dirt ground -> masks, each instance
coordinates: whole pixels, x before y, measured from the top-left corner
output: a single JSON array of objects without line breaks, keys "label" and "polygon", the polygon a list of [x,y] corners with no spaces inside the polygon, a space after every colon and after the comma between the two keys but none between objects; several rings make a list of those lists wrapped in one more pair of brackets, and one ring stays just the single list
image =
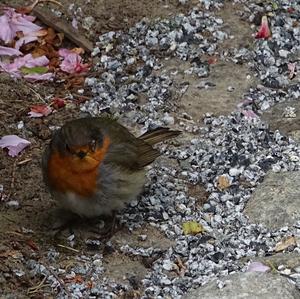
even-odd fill
[{"label": "dirt ground", "polygon": [[[54,247],[61,252],[61,261],[69,260],[70,251],[57,247],[58,241],[50,236],[45,225],[50,210],[54,207],[54,203],[46,190],[42,181],[40,164],[41,160],[41,154],[51,135],[49,127],[62,125],[65,121],[80,116],[80,97],[76,95],[80,85],[73,89],[69,89],[62,83],[45,83],[33,84],[20,80],[15,81],[6,75],[0,73],[0,136],[11,134],[20,134],[16,126],[22,122],[31,135],[29,139],[32,145],[16,158],[10,158],[5,150],[0,150],[0,183],[3,187],[0,203],[0,272],[12,272],[18,262],[13,257],[3,258],[3,252],[21,252],[23,256],[29,259],[32,254],[36,255],[42,260],[48,247]],[[224,61],[219,61],[212,67],[210,80],[216,84],[216,88],[203,91],[196,87],[201,80],[193,76],[184,74],[184,70],[189,67],[185,63],[171,59],[165,62],[164,72],[168,72],[174,68],[180,70],[174,79],[177,83],[188,81],[190,85],[188,91],[181,100],[179,109],[188,113],[195,119],[200,120],[205,112],[211,112],[215,114],[225,114],[233,110],[237,103],[241,101],[243,94],[255,80],[245,65],[237,65]],[[97,40],[97,36],[101,33],[113,30],[125,30],[143,17],[153,18],[160,17],[166,17],[170,15],[188,11],[197,1],[189,1],[187,5],[179,5],[177,0],[164,1],[128,0],[92,1],[80,0],[76,1],[68,0],[62,0],[63,8],[67,20],[71,20],[72,13],[76,11],[82,20],[88,16],[93,16],[92,29],[82,31],[91,41]],[[234,35],[233,43],[226,41],[219,51],[225,51],[241,43],[247,43],[245,36],[251,37],[251,27],[238,18],[238,8],[233,8],[229,3],[224,10],[217,13],[224,19],[227,32]],[[105,263],[111,263],[110,271],[107,275],[121,281],[128,271],[138,272],[137,277],[142,277],[147,270],[144,261],[131,260],[129,257],[114,253],[105,255]],[[63,97],[71,93],[75,95],[75,102],[42,119],[32,119],[28,117],[29,107],[35,104],[40,104],[50,95]],[[0,290],[12,290],[13,298],[25,298],[28,288],[40,283],[29,277],[19,279],[15,276],[4,278],[0,276]],[[151,236],[150,240],[153,244],[165,246],[172,242],[156,231],[152,232],[142,227],[141,231],[131,234],[125,231],[120,232],[113,237],[113,242],[124,242],[131,243],[138,242],[137,235],[147,232]],[[7,207],[5,203],[8,199],[19,201],[20,206],[15,209]],[[77,246],[76,250],[88,255],[90,251],[82,239],[82,244]],[[191,191],[195,197],[203,197],[203,189],[193,187]],[[9,5],[18,4],[24,5],[24,1],[8,1]],[[227,92],[228,86],[234,86],[234,92]],[[71,13],[69,9],[72,2],[76,2]],[[43,293],[36,293],[34,298],[41,298]],[[91,95],[87,90],[85,95],[88,99]],[[77,12],[80,6],[82,12]]]}]

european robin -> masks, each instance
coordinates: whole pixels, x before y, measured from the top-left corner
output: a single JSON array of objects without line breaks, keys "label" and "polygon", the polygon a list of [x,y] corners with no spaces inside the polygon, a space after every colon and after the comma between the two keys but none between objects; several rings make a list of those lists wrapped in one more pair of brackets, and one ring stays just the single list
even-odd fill
[{"label": "european robin", "polygon": [[87,218],[103,215],[109,215],[113,212],[122,208],[127,203],[136,198],[142,190],[145,180],[145,166],[153,162],[161,154],[152,147],[154,144],[179,135],[180,131],[173,131],[166,128],[160,128],[149,131],[137,138],[115,120],[108,117],[90,117],[70,121],[55,132],[49,145],[43,154],[42,165],[44,180],[54,199],[58,201],[63,209]]}]

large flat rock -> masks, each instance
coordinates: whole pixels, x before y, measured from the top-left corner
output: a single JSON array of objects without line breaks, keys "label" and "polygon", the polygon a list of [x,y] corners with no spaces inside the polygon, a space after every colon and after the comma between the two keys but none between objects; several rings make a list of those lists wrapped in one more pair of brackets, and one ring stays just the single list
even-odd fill
[{"label": "large flat rock", "polygon": [[249,217],[251,222],[262,224],[271,229],[277,229],[287,225],[294,225],[296,221],[300,221],[300,172],[296,172],[276,173],[270,172],[265,178],[263,182],[256,190],[246,206],[245,212]]},{"label": "large flat rock", "polygon": [[300,298],[300,293],[298,289],[285,278],[279,275],[268,273],[249,272],[247,273],[239,273],[230,275],[221,279],[221,283],[225,284],[224,288],[219,288],[216,280],[204,286],[190,292],[182,298],[187,299],[259,299],[293,299]]},{"label": "large flat rock", "polygon": [[[278,130],[282,133],[287,135],[292,138],[299,143],[300,141],[300,101],[291,101],[287,102],[279,103],[263,114],[262,119],[266,120],[272,130]],[[284,117],[286,107],[290,107],[295,109],[295,117]]]}]

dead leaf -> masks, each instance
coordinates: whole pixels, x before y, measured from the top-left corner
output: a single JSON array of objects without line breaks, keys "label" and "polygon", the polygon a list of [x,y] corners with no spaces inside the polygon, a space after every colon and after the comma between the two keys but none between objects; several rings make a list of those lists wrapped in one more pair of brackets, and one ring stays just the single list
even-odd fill
[{"label": "dead leaf", "polygon": [[297,241],[295,237],[293,236],[289,236],[284,238],[280,241],[280,242],[276,244],[274,251],[277,252],[283,251],[284,250],[291,246],[297,246]]},{"label": "dead leaf", "polygon": [[209,63],[207,64],[213,65],[211,64],[216,64],[218,60],[219,59],[215,56],[210,56],[212,57],[209,57],[207,61]]},{"label": "dead leaf", "polygon": [[0,258],[6,258],[11,257],[15,259],[18,259],[23,257],[22,253],[20,251],[16,250],[6,250],[8,251],[0,252]]},{"label": "dead leaf", "polygon": [[223,190],[228,188],[232,185],[231,184],[229,177],[226,175],[222,175],[218,177],[217,184],[217,188],[221,190]]},{"label": "dead leaf", "polygon": [[202,225],[195,221],[188,221],[184,223],[183,223],[182,227],[185,235],[195,235],[199,233],[203,233],[204,231],[204,229]]},{"label": "dead leaf", "polygon": [[26,241],[27,244],[32,250],[37,251],[39,250],[38,246],[35,244],[33,240],[29,239]]},{"label": "dead leaf", "polygon": [[26,75],[27,74],[44,74],[48,72],[48,68],[44,66],[40,66],[30,67],[32,68],[27,67],[23,66],[25,67],[20,68],[21,73]]},{"label": "dead leaf", "polygon": [[84,85],[85,79],[85,77],[81,76],[75,76],[75,77],[68,79],[64,85],[65,89],[68,90],[75,88],[78,88]]}]

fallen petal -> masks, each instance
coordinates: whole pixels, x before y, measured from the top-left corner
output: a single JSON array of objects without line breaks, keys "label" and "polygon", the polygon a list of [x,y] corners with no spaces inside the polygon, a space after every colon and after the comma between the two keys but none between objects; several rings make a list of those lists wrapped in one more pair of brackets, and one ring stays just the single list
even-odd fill
[{"label": "fallen petal", "polygon": [[49,64],[49,60],[48,59],[45,55],[39,57],[33,58],[31,54],[29,54],[23,57],[27,59],[25,59],[25,63],[24,66],[31,68],[31,67],[42,66],[47,66]]},{"label": "fallen petal", "polygon": [[263,38],[261,39],[267,39],[271,36],[271,32],[268,25],[268,21],[267,16],[264,16],[262,17],[261,26],[259,30],[256,34],[255,38],[259,39]]},{"label": "fallen petal", "polygon": [[61,70],[68,73],[79,73],[87,71],[89,69],[89,65],[88,64],[84,64],[83,65],[81,56],[77,53],[73,51],[66,49],[60,49],[59,51],[59,55],[64,58],[64,59],[60,65]]},{"label": "fallen petal", "polygon": [[62,108],[66,105],[66,101],[64,99],[58,98],[54,98],[51,103],[52,106],[56,109]]},{"label": "fallen petal", "polygon": [[11,56],[19,56],[23,55],[19,50],[12,48],[8,47],[0,46],[0,56],[4,55]]},{"label": "fallen petal", "polygon": [[78,22],[76,18],[73,18],[72,21],[72,27],[77,30],[78,30]]},{"label": "fallen petal", "polygon": [[7,43],[13,40],[15,36],[16,33],[15,32],[11,27],[9,23],[9,19],[7,15],[4,15],[0,16],[0,40],[2,40],[6,43]]},{"label": "fallen petal", "polygon": [[288,63],[289,77],[289,79],[293,79],[295,76],[297,72],[296,69],[296,62],[292,63]]},{"label": "fallen petal", "polygon": [[246,119],[253,119],[258,117],[253,110],[242,110],[242,114],[244,115]]},{"label": "fallen petal", "polygon": [[22,37],[16,42],[15,47],[17,49],[21,49],[19,48],[26,44],[37,40],[39,38],[35,36],[25,36],[23,37]]},{"label": "fallen petal", "polygon": [[270,267],[267,266],[260,262],[253,262],[248,265],[247,273],[248,272],[266,272],[270,270]]},{"label": "fallen petal", "polygon": [[15,135],[5,135],[7,136],[3,136],[0,140],[0,147],[2,148],[6,148],[9,150],[8,153],[10,156],[14,157],[18,155],[21,151],[29,145],[31,144],[30,142]]},{"label": "fallen petal", "polygon": [[48,116],[52,112],[52,108],[50,106],[46,105],[36,105],[31,107],[31,111],[27,114],[32,118],[36,118],[44,116]]},{"label": "fallen petal", "polygon": [[35,17],[29,16],[22,14],[16,12],[14,8],[7,7],[3,9],[4,13],[4,15],[0,16],[0,39],[7,43],[11,41],[15,38],[17,32],[21,32],[25,35],[31,34],[31,33],[39,31],[39,30],[43,28],[33,23],[35,19]]},{"label": "fallen petal", "polygon": [[38,66],[44,66],[48,65],[49,61],[46,56],[42,56],[35,58],[33,58],[31,54],[28,54],[23,57],[21,57],[15,58],[14,62],[12,63],[0,63],[0,66],[2,70],[7,72],[10,73],[18,72],[20,68],[25,66],[26,67],[30,68]]},{"label": "fallen petal", "polygon": [[16,43],[15,46],[16,49],[18,49],[22,46],[28,43],[35,41],[40,37],[46,36],[48,31],[46,30],[48,29],[40,29],[40,30],[32,32],[26,33],[21,37],[19,39]]},{"label": "fallen petal", "polygon": [[23,15],[18,13],[14,13],[11,19],[11,26],[14,28],[15,32],[21,31],[22,32],[25,34],[34,32],[38,31],[43,28],[35,24],[28,18]]},{"label": "fallen petal", "polygon": [[24,76],[24,78],[32,81],[46,81],[51,80],[54,76],[54,74],[52,73],[47,73],[43,74],[29,74]]},{"label": "fallen petal", "polygon": [[59,49],[58,53],[61,57],[65,58],[72,53],[74,53],[70,50],[65,48],[61,48],[63,49]]}]

